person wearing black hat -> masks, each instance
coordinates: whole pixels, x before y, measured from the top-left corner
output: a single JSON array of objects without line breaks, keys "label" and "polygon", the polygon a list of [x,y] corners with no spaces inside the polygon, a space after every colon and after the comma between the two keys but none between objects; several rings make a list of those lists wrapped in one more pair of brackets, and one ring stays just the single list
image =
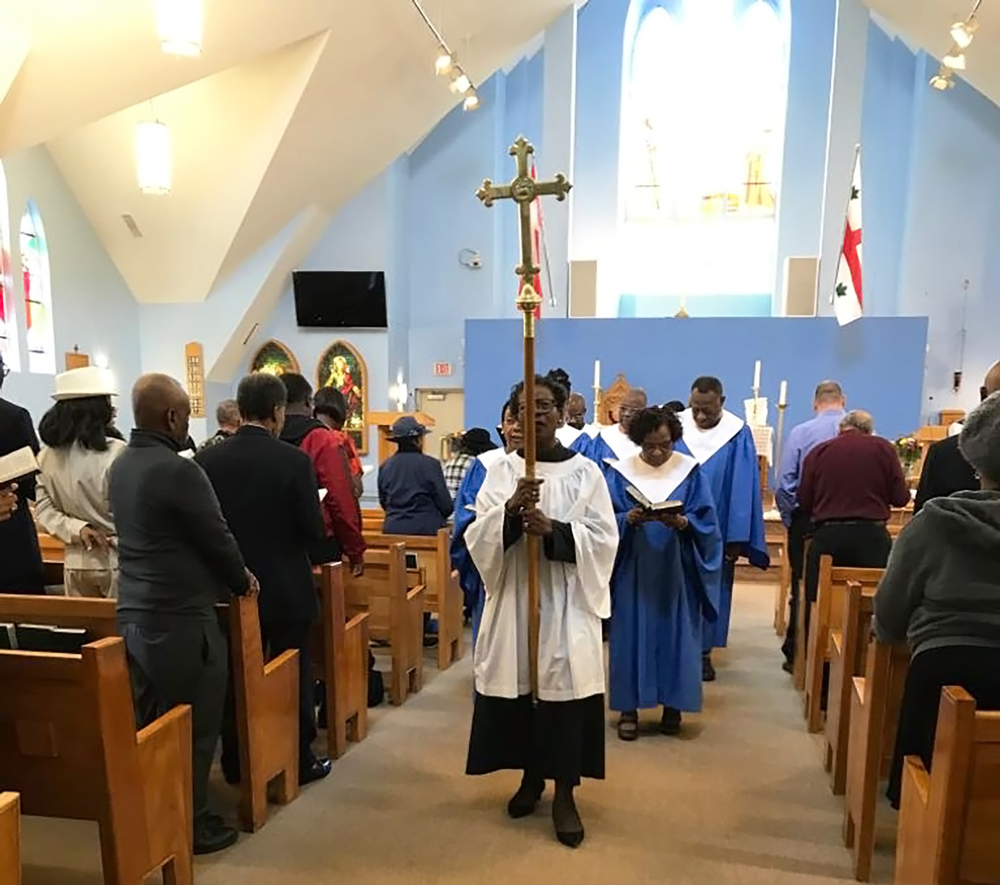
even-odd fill
[{"label": "person wearing black hat", "polygon": [[379,502],[386,515],[383,528],[384,534],[411,535],[434,535],[445,526],[454,509],[453,501],[446,484],[441,464],[438,460],[423,453],[423,442],[428,430],[413,417],[404,415],[393,424],[387,439],[397,444],[398,451],[383,463],[378,472]]},{"label": "person wearing black hat", "polygon": [[[35,524],[27,502],[35,499],[36,479],[32,476],[18,479],[16,486],[16,507],[8,511],[8,517],[0,522],[0,587],[5,593],[45,594],[42,561]],[[0,457],[29,446],[37,456],[40,448],[31,417],[27,410],[0,397]],[[0,389],[9,371],[0,355]],[[8,503],[14,486],[0,488]]]},{"label": "person wearing black hat", "polygon": [[454,502],[464,478],[473,461],[480,455],[496,448],[487,429],[477,427],[469,430],[459,438],[457,451],[451,459],[445,463],[443,470],[447,487]]}]

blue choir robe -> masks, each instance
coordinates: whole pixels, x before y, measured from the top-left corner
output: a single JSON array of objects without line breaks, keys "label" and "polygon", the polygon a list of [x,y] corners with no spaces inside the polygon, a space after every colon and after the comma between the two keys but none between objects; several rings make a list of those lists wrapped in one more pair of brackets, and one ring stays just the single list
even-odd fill
[{"label": "blue choir robe", "polygon": [[[765,538],[759,466],[752,432],[744,420],[725,410],[719,424],[707,431],[699,430],[689,408],[680,414],[684,437],[677,444],[677,449],[691,454],[699,462],[714,499],[723,543],[740,545],[740,555],[746,557],[754,567],[768,569],[769,559]],[[704,651],[725,647],[728,641],[735,570],[734,564],[723,561],[720,585],[720,606],[718,619],[706,629],[704,636]]]},{"label": "blue choir robe", "polygon": [[[612,464],[607,479],[621,539],[612,584],[612,611],[610,641],[610,708],[622,712],[652,708],[660,704],[687,712],[699,712],[702,705],[702,636],[704,623],[714,621],[718,612],[722,544],[711,492],[696,459],[676,451],[664,465],[655,469],[636,456]],[[626,517],[635,504],[625,491],[630,483],[652,501],[682,500],[689,528],[681,533],[656,521],[629,527]]]},{"label": "blue choir robe", "polygon": [[611,462],[627,458],[638,453],[640,448],[634,444],[620,428],[618,424],[602,427],[597,434],[581,443],[583,434],[570,448],[578,452],[596,463],[607,474]]},{"label": "blue choir robe", "polygon": [[474,460],[466,472],[455,499],[454,527],[450,549],[452,567],[458,571],[460,585],[463,591],[465,607],[471,611],[473,649],[477,638],[485,600],[485,592],[482,579],[469,553],[465,539],[465,531],[475,518],[474,503],[485,479],[489,466],[504,456],[504,450],[500,448],[483,453]]}]

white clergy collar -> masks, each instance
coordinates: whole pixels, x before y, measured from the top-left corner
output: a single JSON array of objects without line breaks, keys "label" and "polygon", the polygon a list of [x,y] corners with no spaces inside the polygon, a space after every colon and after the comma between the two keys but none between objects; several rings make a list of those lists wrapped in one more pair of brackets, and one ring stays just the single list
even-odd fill
[{"label": "white clergy collar", "polygon": [[584,432],[567,424],[565,424],[556,430],[556,437],[563,446],[568,447],[572,445],[579,437]]},{"label": "white clergy collar", "polygon": [[607,460],[608,464],[637,489],[652,503],[670,500],[672,495],[687,477],[698,463],[695,458],[675,450],[667,461],[659,467],[653,467],[645,462],[638,454],[616,461]]},{"label": "white clergy collar", "polygon": [[701,430],[695,422],[692,410],[688,408],[679,415],[683,430],[683,442],[699,463],[704,464],[718,451],[737,435],[742,429],[745,423],[743,419],[724,409],[720,422],[714,427],[708,430]]},{"label": "white clergy collar", "polygon": [[600,436],[611,449],[618,461],[629,457],[637,453],[639,449],[628,437],[621,429],[619,424],[603,427],[600,432]]}]

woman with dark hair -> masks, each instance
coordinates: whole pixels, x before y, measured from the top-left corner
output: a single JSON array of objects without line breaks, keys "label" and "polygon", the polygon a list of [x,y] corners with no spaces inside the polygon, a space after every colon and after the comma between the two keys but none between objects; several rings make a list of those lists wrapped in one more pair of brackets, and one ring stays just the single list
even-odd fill
[{"label": "woman with dark hair", "polygon": [[[702,618],[715,619],[719,603],[718,575],[722,560],[721,537],[711,491],[695,458],[673,449],[682,434],[681,421],[671,409],[650,407],[632,415],[628,436],[640,450],[638,454],[612,463],[607,476],[621,540],[612,585],[612,613],[610,639],[610,709],[620,712],[618,737],[633,742],[638,736],[638,710],[663,706],[660,733],[676,736],[681,729],[681,712],[699,712],[702,704]],[[657,510],[649,506],[665,502],[675,505]]]},{"label": "woman with dark hair", "polygon": [[[606,484],[598,465],[562,446],[556,438],[567,396],[566,388],[551,377],[537,377],[534,402],[525,402],[523,384],[512,391],[519,422],[535,421],[537,479],[526,479],[523,451],[508,453],[491,464],[475,503],[475,518],[465,531],[466,544],[485,586],[485,606],[474,656],[476,694],[467,767],[470,776],[502,770],[521,770],[523,782],[506,807],[511,818],[527,817],[536,810],[548,779],[556,782],[552,816],[557,840],[573,848],[584,840],[584,828],[575,804],[574,790],[582,777],[604,778],[604,675],[601,621],[610,614],[609,584],[619,537]],[[539,540],[540,619],[537,704],[533,702],[528,655],[527,560],[526,534]]]},{"label": "woman with dark hair", "polygon": [[364,470],[351,435],[343,430],[347,412],[346,399],[341,391],[333,387],[324,387],[315,392],[313,399],[314,417],[335,433],[347,454],[355,498],[359,501],[363,494],[363,482]]},{"label": "woman with dark hair", "polygon": [[65,544],[64,580],[67,596],[115,597],[117,593],[118,569],[114,521],[108,494],[108,473],[113,461],[126,449],[126,444],[108,433],[114,418],[111,396],[116,396],[113,378],[107,370],[96,367],[85,367],[64,372],[56,377],[55,403],[40,421],[39,432],[43,446],[38,459],[41,472],[38,479],[36,517],[39,526]]},{"label": "woman with dark hair", "polygon": [[454,509],[452,498],[446,486],[441,463],[436,459],[423,453],[423,444],[427,429],[412,416],[403,416],[394,423],[387,438],[397,444],[397,452],[383,463],[378,474],[379,502],[386,514],[382,531],[386,534],[409,535],[434,535],[445,526]]}]

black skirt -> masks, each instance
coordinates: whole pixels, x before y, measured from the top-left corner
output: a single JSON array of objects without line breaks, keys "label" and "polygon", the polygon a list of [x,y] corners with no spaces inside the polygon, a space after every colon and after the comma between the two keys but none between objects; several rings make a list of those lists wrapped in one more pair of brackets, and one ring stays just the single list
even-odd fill
[{"label": "black skirt", "polygon": [[930,771],[942,688],[953,685],[962,687],[976,699],[978,710],[1000,710],[1000,648],[956,645],[931,649],[919,653],[912,659],[905,685],[887,794],[892,806],[898,810],[901,796],[903,764],[906,755],[919,756]]},{"label": "black skirt", "polygon": [[603,695],[562,702],[540,701],[535,707],[529,694],[511,699],[484,696],[476,693],[466,773],[470,775],[480,775],[502,770],[522,770],[547,780],[557,780],[573,785],[578,784],[581,778],[605,779],[605,707]]}]

